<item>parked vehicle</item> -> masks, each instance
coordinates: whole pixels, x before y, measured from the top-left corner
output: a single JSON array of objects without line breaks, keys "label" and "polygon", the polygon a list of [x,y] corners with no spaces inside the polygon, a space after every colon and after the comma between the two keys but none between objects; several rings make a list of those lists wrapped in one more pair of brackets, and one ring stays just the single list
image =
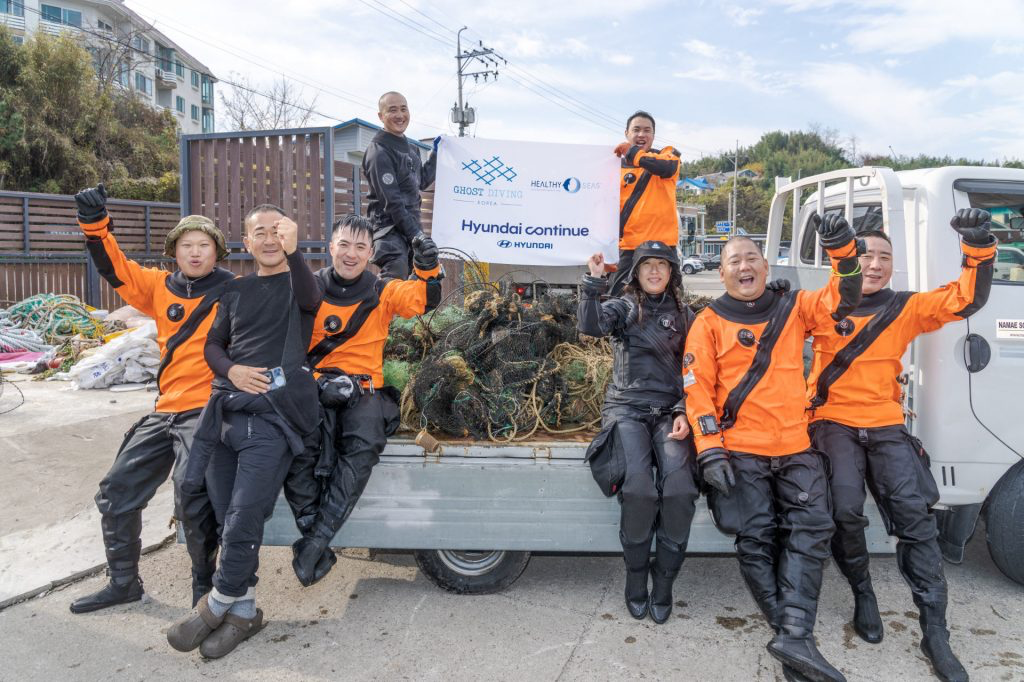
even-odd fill
[{"label": "parked vehicle", "polygon": [[[937,511],[942,551],[947,559],[958,564],[981,516],[985,516],[988,546],[995,564],[1009,577],[1024,584],[1024,430],[1020,426],[1020,385],[1024,370],[1024,273],[1017,260],[1020,248],[1000,245],[991,291],[986,305],[963,322],[950,324],[915,339],[904,359],[909,409],[908,429],[925,443],[930,455],[931,468],[941,494]],[[894,249],[893,289],[930,290],[957,278],[962,264],[958,236],[948,225],[957,209],[973,207],[1012,217],[1007,224],[1019,223],[1024,210],[1024,170],[984,167],[951,167],[895,172],[887,168],[870,167],[836,171],[803,179],[780,188],[771,205],[767,252],[770,260],[779,260],[771,276],[786,278],[801,288],[818,288],[829,276],[829,262],[809,221],[813,212],[843,213],[857,230],[882,229],[891,237]],[[1020,232],[1013,229],[995,229],[992,233],[1004,244]],[[780,253],[781,238],[792,231],[792,247],[784,257]],[[785,211],[792,207],[793,226],[782,224]]]},{"label": "parked vehicle", "polygon": [[705,269],[702,261],[698,258],[694,256],[689,256],[682,259],[681,263],[681,267],[683,274],[688,275],[703,271]]}]

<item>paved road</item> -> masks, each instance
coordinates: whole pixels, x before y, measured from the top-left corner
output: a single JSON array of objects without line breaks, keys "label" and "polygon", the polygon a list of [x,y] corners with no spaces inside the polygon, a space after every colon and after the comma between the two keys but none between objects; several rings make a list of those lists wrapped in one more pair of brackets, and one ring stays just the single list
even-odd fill
[{"label": "paved road", "polygon": [[725,289],[721,282],[718,269],[710,271],[705,271],[691,275],[683,275],[683,288],[688,292],[711,297],[716,297],[724,293]]}]

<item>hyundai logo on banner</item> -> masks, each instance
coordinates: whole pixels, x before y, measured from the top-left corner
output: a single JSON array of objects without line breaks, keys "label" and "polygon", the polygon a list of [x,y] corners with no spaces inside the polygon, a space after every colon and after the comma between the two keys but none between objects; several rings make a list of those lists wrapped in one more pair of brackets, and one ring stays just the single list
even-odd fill
[{"label": "hyundai logo on banner", "polygon": [[512,242],[509,240],[505,239],[497,241],[497,244],[499,247],[505,249],[505,248],[509,248],[512,246]]}]

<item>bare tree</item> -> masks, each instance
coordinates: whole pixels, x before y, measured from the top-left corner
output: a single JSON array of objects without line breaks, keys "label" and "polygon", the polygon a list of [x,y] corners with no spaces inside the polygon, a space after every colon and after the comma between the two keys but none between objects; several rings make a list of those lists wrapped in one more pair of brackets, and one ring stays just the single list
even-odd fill
[{"label": "bare tree", "polygon": [[219,92],[222,106],[222,118],[231,130],[265,130],[302,127],[306,125],[313,116],[318,97],[316,96],[307,101],[303,99],[303,90],[283,76],[271,83],[268,89],[264,90],[253,85],[248,78],[236,73],[230,73],[230,96],[226,96],[223,91]]},{"label": "bare tree", "polygon": [[[96,73],[98,90],[103,92],[115,84],[131,87],[131,83],[127,81],[131,73],[144,67],[152,67],[158,59],[150,53],[156,48],[147,32],[148,28],[127,24],[123,24],[116,29],[117,34],[99,29],[92,29],[86,36],[87,48],[92,55]],[[149,45],[149,53],[142,50],[145,45]]]}]

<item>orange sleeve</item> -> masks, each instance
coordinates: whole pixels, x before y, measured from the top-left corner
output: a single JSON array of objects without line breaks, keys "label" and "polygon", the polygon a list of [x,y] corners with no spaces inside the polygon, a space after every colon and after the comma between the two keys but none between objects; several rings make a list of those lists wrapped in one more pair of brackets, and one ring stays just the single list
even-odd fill
[{"label": "orange sleeve", "polygon": [[[428,282],[419,279],[401,280],[395,279],[387,283],[380,295],[380,305],[386,315],[397,315],[406,319],[426,312]],[[422,272],[417,269],[417,273]]]},{"label": "orange sleeve", "polygon": [[857,256],[856,242],[852,240],[847,244],[828,251],[831,264],[831,272],[827,284],[816,291],[798,291],[797,306],[797,311],[806,331],[810,331],[822,324],[830,325],[834,323],[830,315],[838,308],[841,298],[839,289],[840,277],[837,273],[838,264],[840,260]]},{"label": "orange sleeve", "polygon": [[706,309],[698,315],[687,335],[685,346],[685,352],[693,357],[686,369],[693,372],[695,381],[685,391],[686,415],[694,435],[697,453],[701,453],[711,448],[723,446],[722,433],[704,435],[700,429],[699,417],[711,415],[717,424],[719,416],[715,404],[715,397],[719,371],[716,354],[716,341],[713,325],[709,323],[709,314]]},{"label": "orange sleeve", "polygon": [[908,315],[919,323],[918,333],[934,331],[946,323],[963,319],[975,312],[987,301],[992,277],[992,266],[996,251],[996,245],[982,247],[970,246],[962,242],[963,262],[960,278],[931,291],[915,294],[908,302]]},{"label": "orange sleeve", "polygon": [[153,299],[156,287],[162,284],[168,273],[156,268],[146,268],[126,257],[109,228],[110,218],[106,217],[96,223],[85,224],[79,223],[80,227],[87,238],[86,245],[98,271],[126,302],[151,317],[155,317]]}]

